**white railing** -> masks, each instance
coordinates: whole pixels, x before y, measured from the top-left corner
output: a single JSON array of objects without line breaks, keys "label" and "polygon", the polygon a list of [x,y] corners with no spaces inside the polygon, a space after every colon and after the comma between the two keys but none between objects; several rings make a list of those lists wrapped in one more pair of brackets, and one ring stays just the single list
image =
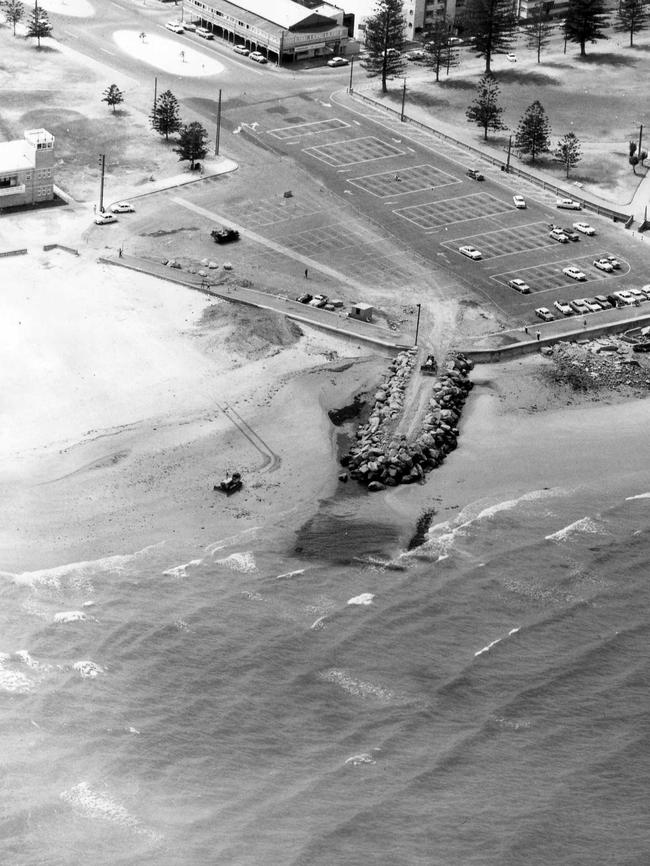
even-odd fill
[{"label": "white railing", "polygon": [[20,194],[24,194],[27,187],[23,184],[10,187],[4,187],[0,188],[0,196],[6,196]]}]

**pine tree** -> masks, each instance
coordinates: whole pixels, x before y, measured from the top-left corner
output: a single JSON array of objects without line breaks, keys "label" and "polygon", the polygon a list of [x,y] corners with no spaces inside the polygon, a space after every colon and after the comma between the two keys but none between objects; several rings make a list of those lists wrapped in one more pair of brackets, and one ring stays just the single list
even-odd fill
[{"label": "pine tree", "polygon": [[124,101],[124,93],[120,90],[116,84],[111,84],[104,92],[102,99],[104,101],[113,108],[113,113],[115,113],[115,107]]},{"label": "pine tree", "polygon": [[581,159],[581,154],[580,143],[577,137],[572,131],[563,136],[563,138],[559,140],[554,154],[558,160],[562,163],[566,170],[566,176],[568,179],[570,169],[574,167]]},{"label": "pine tree", "polygon": [[41,38],[48,37],[51,33],[53,28],[49,20],[47,11],[35,3],[34,9],[30,16],[27,27],[27,37],[37,37],[37,46],[40,50],[41,44]]},{"label": "pine tree", "polygon": [[182,126],[178,101],[171,91],[167,90],[160,95],[157,99],[150,117],[151,127],[168,140],[170,134],[178,131]]},{"label": "pine tree", "polygon": [[13,26],[13,35],[16,36],[16,24],[20,22],[24,17],[25,11],[23,3],[18,0],[6,0],[2,4],[5,20]]},{"label": "pine tree", "polygon": [[208,134],[204,127],[198,122],[193,122],[181,127],[179,137],[179,142],[178,147],[174,148],[174,151],[179,154],[179,161],[190,160],[191,164],[189,169],[194,170],[195,160],[203,159],[207,154],[207,142]]},{"label": "pine tree", "polygon": [[473,40],[473,50],[477,56],[485,57],[485,72],[489,74],[491,67],[491,61],[494,54],[503,53],[509,50],[516,33],[516,18],[512,0],[468,0],[463,20],[464,34]]},{"label": "pine tree", "polygon": [[530,154],[532,163],[539,153],[550,152],[550,125],[545,111],[540,102],[536,100],[526,110],[520,120],[515,139],[515,146],[522,154]]},{"label": "pine tree", "polygon": [[446,68],[447,75],[450,68],[459,65],[459,56],[451,41],[451,35],[452,23],[442,18],[435,20],[434,27],[422,35],[425,49],[425,57],[424,64],[435,72],[435,79],[438,83],[441,69]]},{"label": "pine tree", "polygon": [[604,31],[609,23],[605,7],[604,0],[569,0],[563,26],[567,40],[580,45],[580,56],[586,56],[585,43],[608,38]]},{"label": "pine tree", "polygon": [[477,85],[477,93],[474,101],[465,112],[469,122],[473,122],[484,130],[484,139],[487,140],[489,128],[496,131],[508,128],[501,120],[503,108],[498,105],[499,86],[491,73],[484,73]]},{"label": "pine tree", "polygon": [[405,23],[402,0],[378,0],[374,13],[366,22],[365,44],[368,55],[363,64],[369,77],[381,76],[382,92],[387,93],[387,78],[401,76],[405,70],[405,61],[401,54],[404,43],[404,33]]},{"label": "pine tree", "polygon": [[629,32],[630,38],[630,47],[633,47],[633,42],[634,34],[639,32],[645,29],[645,24],[648,18],[648,11],[646,6],[644,0],[621,0],[617,14],[617,19],[614,24],[614,29],[618,32]]},{"label": "pine tree", "polygon": [[551,35],[555,27],[548,12],[543,5],[540,3],[534,7],[528,20],[524,25],[525,32],[527,37],[526,47],[536,50],[537,56],[537,62],[541,63],[541,51],[549,44]]}]

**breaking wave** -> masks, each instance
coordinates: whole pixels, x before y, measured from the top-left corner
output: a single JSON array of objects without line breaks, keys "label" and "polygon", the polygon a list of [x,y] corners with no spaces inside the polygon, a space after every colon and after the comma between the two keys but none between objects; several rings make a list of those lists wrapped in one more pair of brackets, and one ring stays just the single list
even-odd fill
[{"label": "breaking wave", "polygon": [[359,595],[348,600],[347,605],[371,605],[375,597],[376,596],[372,593],[367,592]]},{"label": "breaking wave", "polygon": [[160,836],[149,829],[138,819],[129,813],[125,807],[107,795],[92,789],[87,782],[81,782],[60,794],[61,799],[68,804],[78,813],[89,819],[105,821],[130,830],[136,833],[147,836],[153,840],[158,840]]},{"label": "breaking wave", "polygon": [[235,571],[243,573],[250,573],[256,571],[257,567],[255,561],[252,551],[245,551],[247,552],[234,553],[222,559],[215,560],[216,564],[225,566]]},{"label": "breaking wave", "polygon": [[330,669],[319,674],[319,679],[337,685],[349,694],[357,697],[366,698],[371,697],[386,701],[392,700],[395,696],[392,690],[380,685],[353,678],[347,671],[339,669]]},{"label": "breaking wave", "polygon": [[600,534],[604,531],[602,525],[600,525],[592,518],[586,516],[549,535],[545,536],[546,540],[557,542],[565,542],[576,536],[583,534]]}]

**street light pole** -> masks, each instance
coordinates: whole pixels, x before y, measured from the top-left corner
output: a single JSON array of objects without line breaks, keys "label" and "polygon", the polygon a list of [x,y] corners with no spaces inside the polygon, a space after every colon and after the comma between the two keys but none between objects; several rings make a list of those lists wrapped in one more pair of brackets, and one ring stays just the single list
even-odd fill
[{"label": "street light pole", "polygon": [[639,158],[640,158],[642,143],[643,128],[643,124],[640,124],[639,136],[638,151]]},{"label": "street light pole", "polygon": [[215,143],[215,156],[219,155],[220,139],[221,115],[222,93],[221,89],[219,89],[218,101],[217,110],[217,123]]},{"label": "street light pole", "polygon": [[415,306],[417,306],[417,317],[415,337],[414,345],[417,346],[419,330],[421,310],[421,304],[419,303]]},{"label": "street light pole", "polygon": [[507,154],[506,171],[506,173],[508,173],[510,169],[511,148],[512,146],[512,135],[510,135],[509,138]]},{"label": "street light pole", "polygon": [[404,122],[405,118],[404,114],[406,94],[406,77],[404,78],[402,96],[401,111],[400,122]]},{"label": "street light pole", "polygon": [[348,88],[348,92],[351,93],[353,92],[353,86],[352,82],[353,76],[354,61],[354,57],[351,57],[350,68],[349,83]]},{"label": "street light pole", "polygon": [[99,214],[104,212],[103,202],[104,188],[105,159],[105,154],[100,154],[98,161],[101,169],[100,182],[99,210]]}]

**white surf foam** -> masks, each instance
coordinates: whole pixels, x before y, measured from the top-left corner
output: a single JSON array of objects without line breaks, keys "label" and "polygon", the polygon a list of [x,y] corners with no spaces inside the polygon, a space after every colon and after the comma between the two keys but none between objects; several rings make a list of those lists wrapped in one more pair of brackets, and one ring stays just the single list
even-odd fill
[{"label": "white surf foam", "polygon": [[363,764],[375,764],[376,762],[374,758],[368,753],[362,753],[348,757],[345,761],[345,764],[350,764],[356,766]]},{"label": "white surf foam", "polygon": [[55,669],[53,666],[45,662],[41,662],[31,656],[31,654],[26,650],[19,650],[14,653],[14,656],[31,669],[40,673],[47,673]]},{"label": "white surf foam", "polygon": [[325,626],[326,615],[323,615],[314,621],[310,627],[310,630],[318,631],[323,629]]},{"label": "white surf foam", "polygon": [[95,678],[100,674],[105,673],[105,669],[96,663],[90,660],[80,660],[73,663],[72,668],[83,678]]},{"label": "white surf foam", "polygon": [[302,568],[277,575],[273,580],[279,580],[281,579],[293,577],[304,573],[306,569]]},{"label": "white surf foam", "polygon": [[75,610],[73,611],[65,611],[54,614],[53,619],[53,623],[61,624],[82,621],[86,621],[90,619],[85,613],[79,610]]},{"label": "white surf foam", "polygon": [[193,559],[188,562],[163,571],[163,575],[178,578],[182,578],[187,576],[187,569],[198,566],[202,563],[203,559]]},{"label": "white surf foam", "polygon": [[593,518],[586,516],[549,535],[545,536],[545,539],[556,542],[565,542],[576,536],[583,534],[600,534],[604,531],[602,526],[597,523]]},{"label": "white surf foam", "polygon": [[639,494],[632,496],[628,497],[627,496],[625,501],[629,501],[643,499],[650,499],[650,492],[646,492],[646,493]]},{"label": "white surf foam", "polygon": [[495,639],[491,642],[478,651],[474,653],[474,657],[477,657],[488,652],[495,646],[500,643],[504,640],[520,631],[520,626],[512,629],[508,632],[507,636]]},{"label": "white surf foam", "polygon": [[0,660],[0,690],[11,693],[20,694],[25,694],[29,692],[33,689],[34,685],[33,681],[25,674],[19,671],[9,670],[6,669],[2,660]]},{"label": "white surf foam", "polygon": [[125,807],[108,795],[92,789],[88,783],[81,782],[60,794],[61,799],[72,807],[74,811],[89,819],[109,822],[155,840],[161,837],[146,827],[143,823],[129,812]]},{"label": "white surf foam", "polygon": [[215,560],[216,564],[219,564],[241,573],[250,573],[256,571],[257,567],[255,561],[252,551],[245,551],[247,552],[234,553],[222,559]]},{"label": "white surf foam", "polygon": [[352,598],[347,601],[347,605],[371,605],[375,597],[375,594],[367,592]]},{"label": "white surf foam", "polygon": [[381,700],[388,701],[394,698],[394,692],[391,690],[382,686],[353,678],[347,671],[339,669],[330,669],[319,674],[319,678],[338,686],[351,695],[364,698],[373,697]]},{"label": "white surf foam", "polygon": [[211,555],[227,547],[239,544],[246,539],[251,539],[255,537],[260,528],[261,527],[251,527],[251,528],[244,530],[240,533],[211,543],[204,548],[207,554]]}]

